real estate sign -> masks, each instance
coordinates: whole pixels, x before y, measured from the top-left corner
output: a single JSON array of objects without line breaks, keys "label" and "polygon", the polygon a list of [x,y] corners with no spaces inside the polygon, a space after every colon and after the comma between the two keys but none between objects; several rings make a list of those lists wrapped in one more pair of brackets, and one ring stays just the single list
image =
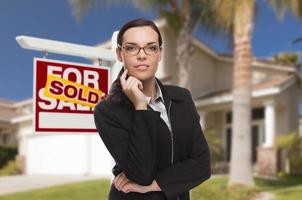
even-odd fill
[{"label": "real estate sign", "polygon": [[110,68],[77,63],[65,62],[54,60],[35,58],[34,61],[34,126],[35,132],[96,132],[93,116],[93,111],[96,104],[108,94]]}]

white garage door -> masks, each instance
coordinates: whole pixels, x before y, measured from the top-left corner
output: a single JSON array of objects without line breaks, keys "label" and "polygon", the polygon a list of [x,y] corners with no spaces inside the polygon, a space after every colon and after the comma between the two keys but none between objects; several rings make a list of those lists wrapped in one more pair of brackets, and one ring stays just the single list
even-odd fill
[{"label": "white garage door", "polygon": [[46,133],[27,136],[26,174],[33,174],[76,175],[102,175],[110,177],[111,175],[111,170],[114,163],[111,157],[97,133],[69,133],[47,134]]}]

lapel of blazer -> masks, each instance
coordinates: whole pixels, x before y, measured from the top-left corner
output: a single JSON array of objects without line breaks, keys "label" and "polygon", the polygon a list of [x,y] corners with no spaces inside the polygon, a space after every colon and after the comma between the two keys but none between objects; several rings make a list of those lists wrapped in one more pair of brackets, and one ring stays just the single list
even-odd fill
[{"label": "lapel of blazer", "polygon": [[177,91],[176,86],[163,85],[161,81],[160,80],[156,78],[156,79],[158,82],[162,92],[165,104],[166,109],[168,112],[168,106],[169,108],[170,101],[183,101],[185,100],[185,96],[179,93],[179,91]]}]

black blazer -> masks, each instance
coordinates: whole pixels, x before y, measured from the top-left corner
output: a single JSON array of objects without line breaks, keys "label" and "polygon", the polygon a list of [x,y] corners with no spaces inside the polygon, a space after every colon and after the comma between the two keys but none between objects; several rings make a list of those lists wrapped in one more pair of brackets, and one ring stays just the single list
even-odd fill
[{"label": "black blazer", "polygon": [[112,184],[110,189],[109,200],[124,200],[128,199],[135,200],[189,200],[189,190],[200,184],[211,177],[210,162],[210,155],[208,146],[199,122],[200,118],[197,112],[189,90],[180,87],[169,85],[163,85],[157,78],[157,80],[162,91],[167,112],[171,123],[172,131],[170,132],[166,124],[160,117],[160,112],[152,110],[135,110],[133,104],[119,88],[120,95],[123,95],[124,100],[119,103],[113,103],[106,99],[102,100],[95,108],[94,113],[96,127],[105,145],[116,162],[116,164],[112,171],[115,176],[122,172],[131,180],[141,185],[149,185],[155,179],[162,190],[161,192],[151,192],[143,194],[137,193],[125,193],[118,191]]}]

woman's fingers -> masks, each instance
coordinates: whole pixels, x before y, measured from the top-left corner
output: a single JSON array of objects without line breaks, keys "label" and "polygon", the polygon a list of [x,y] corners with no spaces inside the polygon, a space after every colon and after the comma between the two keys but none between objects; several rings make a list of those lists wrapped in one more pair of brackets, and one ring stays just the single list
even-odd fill
[{"label": "woman's fingers", "polygon": [[128,180],[126,176],[122,176],[119,178],[119,182],[117,183],[119,188],[123,188],[121,187],[126,184],[124,183],[128,181]]},{"label": "woman's fingers", "polygon": [[143,85],[141,81],[131,76],[127,79],[127,80],[125,84],[125,87],[123,87],[127,90],[131,90],[135,88],[133,87],[136,87],[140,89],[141,90],[143,89]]},{"label": "woman's fingers", "polygon": [[143,88],[143,85],[141,81],[140,80],[136,80],[138,81],[138,87],[142,92]]},{"label": "woman's fingers", "polygon": [[126,73],[125,71],[121,76],[120,79],[122,87],[122,90],[130,100],[133,103],[134,107],[137,107],[148,103],[144,95],[143,90],[143,83],[135,77],[131,76],[128,77],[127,80],[125,79]]},{"label": "woman's fingers", "polygon": [[114,178],[113,182],[115,186],[118,190],[120,190],[119,187],[120,182],[122,178],[122,173],[120,174]]},{"label": "woman's fingers", "polygon": [[142,186],[134,182],[129,182],[125,184],[121,189],[121,191],[125,192],[124,193],[132,192],[145,193],[149,191],[147,189],[146,186]]},{"label": "woman's fingers", "polygon": [[124,175],[126,174],[122,173],[120,174],[115,178],[113,182],[114,182],[115,187],[119,190],[121,190],[125,184],[127,184],[128,181],[129,183],[129,179]]},{"label": "woman's fingers", "polygon": [[121,191],[122,189],[122,188],[130,181],[126,178],[121,181],[119,187]]},{"label": "woman's fingers", "polygon": [[122,88],[124,88],[124,87],[126,83],[126,78],[128,71],[128,69],[125,69],[123,73],[120,77],[120,80]]},{"label": "woman's fingers", "polygon": [[135,79],[131,76],[127,79],[125,86],[125,89],[130,91],[132,89],[134,82],[135,84]]},{"label": "woman's fingers", "polygon": [[129,182],[125,184],[121,189],[122,192],[126,193],[131,192],[135,192],[135,191],[133,187],[133,183],[131,182]]}]

